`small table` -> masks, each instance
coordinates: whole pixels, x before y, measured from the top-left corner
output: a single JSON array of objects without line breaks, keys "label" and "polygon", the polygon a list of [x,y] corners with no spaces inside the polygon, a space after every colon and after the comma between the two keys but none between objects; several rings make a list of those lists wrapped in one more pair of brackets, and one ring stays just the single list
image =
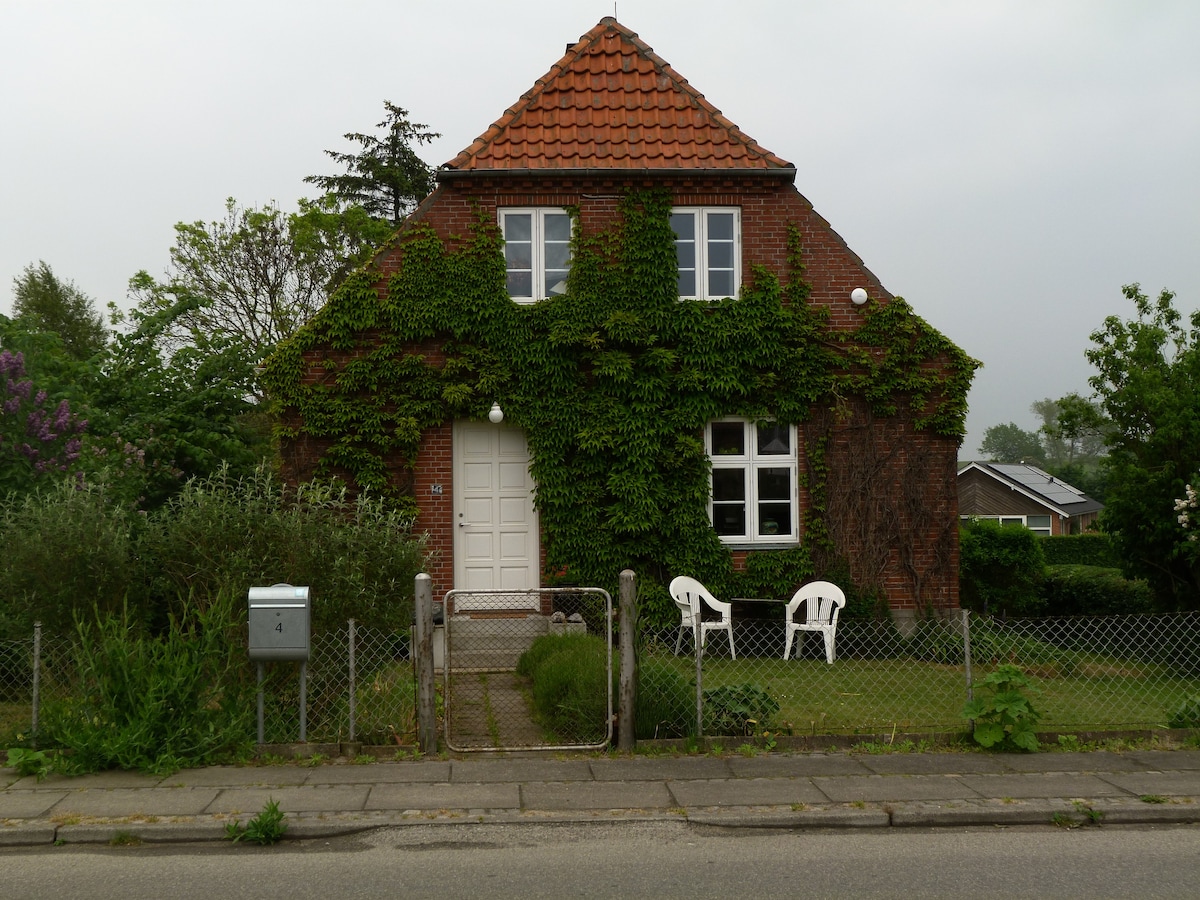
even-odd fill
[{"label": "small table", "polygon": [[735,622],[739,617],[749,619],[773,619],[782,618],[782,613],[786,603],[772,598],[755,598],[733,597],[730,601],[733,606],[733,614]]}]

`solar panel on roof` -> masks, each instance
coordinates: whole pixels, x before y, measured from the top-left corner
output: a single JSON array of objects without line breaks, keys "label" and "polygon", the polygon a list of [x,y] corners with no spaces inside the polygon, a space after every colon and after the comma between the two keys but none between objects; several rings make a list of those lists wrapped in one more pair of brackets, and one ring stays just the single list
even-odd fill
[{"label": "solar panel on roof", "polygon": [[1066,483],[1060,481],[1042,470],[1032,466],[1019,464],[992,464],[996,471],[1049,501],[1060,506],[1081,502],[1084,498],[1083,492]]}]

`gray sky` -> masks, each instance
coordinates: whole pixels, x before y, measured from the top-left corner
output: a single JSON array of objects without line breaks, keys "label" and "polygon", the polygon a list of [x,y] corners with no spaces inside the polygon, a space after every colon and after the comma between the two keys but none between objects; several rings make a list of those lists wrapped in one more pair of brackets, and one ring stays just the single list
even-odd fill
[{"label": "gray sky", "polygon": [[[1033,430],[1032,401],[1086,389],[1088,336],[1108,315],[1131,316],[1120,286],[1137,280],[1149,294],[1169,286],[1186,312],[1200,305],[1200,6],[1193,0],[954,0],[744,0],[740,2],[619,0],[617,16],[750,136],[798,167],[797,186],[892,292],[906,297],[918,313],[985,364],[972,390],[964,457],[973,456],[987,426],[1011,421]],[[427,162],[440,165],[470,143],[560,57],[566,47],[613,10],[612,0],[460,0],[455,4],[420,0],[204,0],[3,0],[0,14],[0,312],[10,308],[12,279],[41,258],[98,302],[126,304],[126,281],[140,268],[160,276],[167,266],[175,222],[220,219],[226,196],[252,206],[275,200],[286,210],[316,191],[302,177],[339,171],[321,151],[354,149],[339,137],[347,131],[372,131],[389,99],[445,137],[422,149]]]}]

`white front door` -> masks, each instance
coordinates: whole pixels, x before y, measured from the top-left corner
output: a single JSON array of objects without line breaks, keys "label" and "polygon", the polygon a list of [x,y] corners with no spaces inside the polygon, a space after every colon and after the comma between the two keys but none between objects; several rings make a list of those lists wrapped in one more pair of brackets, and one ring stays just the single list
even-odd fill
[{"label": "white front door", "polygon": [[[538,523],[533,501],[533,482],[529,472],[529,455],[524,432],[516,428],[484,422],[456,421],[454,425],[455,589],[460,590],[527,590],[539,587]],[[469,608],[470,601],[465,596],[459,603],[460,608]],[[538,600],[530,598],[529,606],[536,606]]]}]

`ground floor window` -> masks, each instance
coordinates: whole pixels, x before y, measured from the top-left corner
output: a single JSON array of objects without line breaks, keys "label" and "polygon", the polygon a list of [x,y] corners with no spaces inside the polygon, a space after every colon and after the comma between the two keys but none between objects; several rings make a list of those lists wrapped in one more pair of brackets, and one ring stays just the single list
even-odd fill
[{"label": "ground floor window", "polygon": [[728,418],[712,422],[706,428],[706,448],[711,464],[710,518],[717,533],[725,543],[794,545],[798,539],[796,428],[774,422]]},{"label": "ground floor window", "polygon": [[1004,516],[992,515],[960,516],[964,521],[977,520],[995,521],[1002,525],[1016,524],[1024,526],[1039,536],[1051,536],[1051,515],[1008,515]]}]

